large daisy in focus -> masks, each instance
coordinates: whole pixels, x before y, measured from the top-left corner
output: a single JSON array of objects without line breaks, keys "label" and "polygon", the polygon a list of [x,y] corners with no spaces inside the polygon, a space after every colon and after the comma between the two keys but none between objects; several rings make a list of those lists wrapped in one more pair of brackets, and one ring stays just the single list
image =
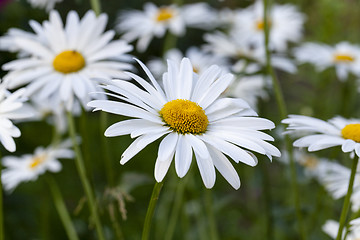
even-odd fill
[{"label": "large daisy in focus", "polygon": [[175,5],[171,5],[158,7],[151,2],[147,2],[144,6],[144,11],[135,10],[125,11],[120,14],[117,27],[118,31],[122,34],[124,39],[131,42],[137,39],[137,50],[141,52],[145,51],[153,38],[155,37],[160,38],[164,36],[167,30],[176,36],[181,36],[185,33],[186,27],[192,27],[206,29],[214,27],[216,20],[216,15],[212,9],[205,3],[199,3],[186,5],[179,7]]},{"label": "large daisy in focus", "polygon": [[115,34],[112,30],[104,32],[107,22],[107,15],[103,14],[97,17],[93,11],[88,11],[81,20],[76,12],[72,11],[68,13],[65,27],[58,12],[52,10],[49,21],[45,21],[42,25],[34,21],[30,21],[30,25],[37,35],[30,34],[28,38],[25,34],[17,34],[10,36],[13,43],[12,47],[21,53],[26,56],[3,65],[3,69],[10,72],[3,78],[9,81],[9,88],[15,88],[28,84],[26,90],[25,94],[30,96],[36,93],[45,101],[52,95],[58,95],[61,101],[69,111],[72,108],[75,101],[79,101],[83,104],[91,100],[88,93],[96,91],[95,85],[90,79],[96,77],[108,79],[115,77],[123,78],[127,77],[123,72],[124,69],[130,69],[131,65],[122,61],[128,52],[132,50],[132,46],[122,40],[111,41]]},{"label": "large daisy in focus", "polygon": [[340,117],[333,118],[327,122],[316,118],[298,115],[289,115],[289,118],[282,120],[282,123],[289,124],[287,133],[293,134],[304,133],[307,135],[300,138],[292,144],[296,147],[307,147],[310,152],[324,149],[336,146],[341,146],[343,152],[350,152],[360,157],[360,119],[347,119]]},{"label": "large daisy in focus", "polygon": [[[297,10],[295,6],[289,4],[281,5],[274,4],[269,11],[268,23],[269,29],[269,44],[272,49],[278,51],[285,51],[287,47],[287,42],[297,42],[302,38],[303,24],[305,20],[305,16]],[[264,43],[264,21],[263,17],[264,13],[263,8],[263,1],[257,0],[255,4],[241,11],[236,12],[235,20],[233,26],[233,31],[237,32],[238,36],[246,36],[248,42],[256,46],[262,46]]]},{"label": "large daisy in focus", "polygon": [[5,81],[0,84],[0,141],[7,151],[13,152],[17,149],[13,138],[19,137],[21,134],[20,130],[15,126],[11,120],[23,119],[32,117],[35,113],[32,108],[28,107],[29,106],[24,105],[25,98],[22,97],[23,93],[24,93],[25,89],[20,89],[13,93],[11,93],[6,89],[7,85]]},{"label": "large daisy in focus", "polygon": [[360,47],[346,42],[341,42],[332,47],[328,45],[315,43],[306,43],[299,47],[295,49],[294,54],[297,60],[301,63],[310,63],[314,65],[318,71],[322,71],[327,68],[331,67],[335,67],[337,77],[342,81],[346,80],[349,73],[355,74],[358,77],[360,77]]},{"label": "large daisy in focus", "polygon": [[9,191],[13,191],[21,182],[34,181],[38,178],[39,175],[43,174],[47,171],[54,172],[59,172],[62,168],[62,166],[58,159],[68,158],[70,159],[74,157],[74,152],[70,149],[72,145],[70,140],[67,140],[56,145],[51,145],[46,148],[40,147],[36,148],[34,154],[27,154],[19,157],[13,156],[7,156],[2,159],[2,164],[5,168],[2,170],[1,179],[5,190]]},{"label": "large daisy in focus", "polygon": [[105,136],[111,137],[129,134],[132,138],[136,138],[122,155],[120,163],[124,164],[149,144],[160,138],[164,137],[160,143],[155,166],[155,178],[158,182],[162,181],[174,158],[176,174],[181,178],[188,172],[194,154],[204,185],[208,188],[212,188],[215,182],[215,167],[236,190],[240,187],[240,179],[226,155],[233,159],[236,163],[241,162],[254,167],[257,163],[257,158],[251,151],[266,155],[271,159],[272,156],[280,156],[279,150],[267,142],[274,139],[270,136],[260,131],[274,128],[274,124],[266,119],[255,117],[256,113],[252,110],[246,102],[240,99],[224,98],[219,98],[220,94],[229,86],[233,78],[232,74],[221,75],[221,69],[215,64],[199,75],[193,74],[193,67],[189,59],[183,58],[180,64],[176,64],[172,61],[168,60],[168,70],[163,76],[163,89],[157,82],[146,66],[138,61],[150,79],[152,84],[150,84],[139,76],[127,73],[136,81],[136,85],[122,80],[105,81],[103,88],[110,91],[110,95],[122,101],[98,100],[91,101],[88,105],[96,110],[102,110],[107,112],[131,117],[131,119],[115,123],[106,130]]}]

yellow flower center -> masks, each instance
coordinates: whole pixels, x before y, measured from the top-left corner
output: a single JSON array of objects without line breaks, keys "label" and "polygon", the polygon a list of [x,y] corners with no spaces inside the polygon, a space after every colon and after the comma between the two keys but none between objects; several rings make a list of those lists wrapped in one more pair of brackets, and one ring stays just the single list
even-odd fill
[{"label": "yellow flower center", "polygon": [[161,7],[163,8],[160,8],[156,18],[157,21],[160,22],[166,21],[172,18],[173,18],[174,14],[173,10],[169,8],[165,7]]},{"label": "yellow flower center", "polygon": [[198,74],[199,73],[199,69],[197,67],[193,66],[193,72]]},{"label": "yellow flower center", "polygon": [[[263,20],[260,20],[256,21],[256,29],[260,31],[263,31],[265,27],[265,24]],[[271,21],[269,20],[268,20],[268,25],[269,29],[271,25]]]},{"label": "yellow flower center", "polygon": [[167,126],[168,126],[173,130],[179,133],[184,134],[190,133],[193,134],[200,134],[205,132],[207,128],[209,122],[204,110],[196,103],[189,100],[180,99],[176,99],[166,103],[160,111],[160,114]]},{"label": "yellow flower center", "polygon": [[301,164],[305,167],[311,169],[317,168],[315,167],[317,166],[319,162],[315,157],[312,157],[308,156],[310,157],[305,157],[304,161]]},{"label": "yellow flower center", "polygon": [[47,157],[45,154],[41,154],[43,155],[35,156],[30,163],[30,165],[29,165],[31,169],[33,169],[37,167],[37,166],[45,161]]},{"label": "yellow flower center", "polygon": [[53,61],[53,66],[56,71],[66,74],[79,71],[80,70],[85,66],[85,60],[83,56],[78,52],[74,50],[69,50],[62,52],[55,57]]},{"label": "yellow flower center", "polygon": [[347,124],[341,131],[341,135],[342,133],[343,138],[348,139],[350,139],[356,142],[360,143],[360,124]]},{"label": "yellow flower center", "polygon": [[334,61],[337,62],[352,62],[354,61],[354,57],[350,55],[344,54],[336,54],[334,57]]}]

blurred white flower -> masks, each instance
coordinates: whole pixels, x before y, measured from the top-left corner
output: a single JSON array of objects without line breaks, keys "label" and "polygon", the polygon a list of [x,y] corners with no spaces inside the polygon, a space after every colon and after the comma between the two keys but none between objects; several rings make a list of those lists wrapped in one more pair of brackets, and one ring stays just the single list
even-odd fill
[{"label": "blurred white flower", "polygon": [[[290,4],[280,5],[274,4],[269,10],[268,20],[269,30],[269,45],[272,50],[279,51],[286,51],[288,42],[297,42],[302,38],[303,24],[305,20],[305,15],[299,12],[295,6]],[[246,37],[246,42],[252,44],[256,47],[264,45],[264,38],[263,1],[257,0],[253,5],[243,10],[236,12],[235,20],[231,30],[236,32],[236,35]]]},{"label": "blurred white flower", "polygon": [[301,63],[310,63],[314,65],[318,71],[322,71],[327,68],[331,67],[335,67],[336,73],[339,80],[344,81],[347,79],[349,73],[353,73],[358,77],[360,77],[360,47],[346,42],[340,42],[333,47],[325,44],[311,43],[306,43],[299,47],[294,50],[294,54],[297,60]]},{"label": "blurred white flower", "polygon": [[[360,239],[360,218],[355,219],[350,221],[350,226],[346,235],[346,229],[343,230],[343,236],[347,235],[346,236],[343,240],[356,240]],[[322,230],[333,239],[336,239],[339,228],[339,224],[337,221],[333,220],[327,220],[325,224],[323,225]]]},{"label": "blurred white flower", "polygon": [[4,168],[1,175],[2,182],[5,190],[9,191],[13,191],[21,182],[33,181],[37,180],[38,176],[45,173],[46,171],[55,172],[59,172],[62,168],[62,166],[58,159],[67,158],[74,158],[74,152],[70,149],[72,145],[70,139],[69,139],[56,145],[51,145],[46,148],[40,147],[36,148],[33,154],[29,154],[23,155],[19,157],[13,156],[7,156],[3,157],[2,162]]},{"label": "blurred white flower", "polygon": [[34,113],[33,109],[29,107],[24,103],[26,99],[22,97],[26,89],[20,89],[11,94],[7,89],[7,84],[4,80],[4,82],[0,83],[0,142],[8,151],[13,152],[17,149],[13,138],[21,136],[20,130],[15,126],[11,120],[24,119],[32,117]]},{"label": "blurred white flower", "polygon": [[37,8],[42,8],[46,10],[48,12],[53,9],[54,9],[55,4],[59,2],[61,2],[64,0],[27,0],[31,5],[32,7]]},{"label": "blurred white flower", "polygon": [[229,72],[229,63],[226,58],[222,57],[209,53],[207,53],[196,47],[191,47],[186,51],[185,56],[179,49],[171,49],[166,52],[163,59],[154,59],[149,61],[147,65],[156,78],[161,78],[162,74],[166,72],[167,66],[166,60],[169,59],[173,61],[178,65],[179,65],[183,57],[189,58],[191,62],[193,67],[194,73],[199,74],[203,73],[204,71],[212,65],[218,65],[222,70],[223,68],[224,73]]},{"label": "blurred white flower", "polygon": [[341,146],[342,151],[346,153],[350,151],[352,156],[354,153],[360,158],[360,119],[347,119],[340,117],[335,117],[327,122],[316,118],[298,115],[289,115],[289,118],[282,120],[282,123],[289,124],[286,134],[294,134],[303,133],[308,136],[301,137],[292,144],[296,147],[307,147],[310,152],[324,149],[336,146]]},{"label": "blurred white flower", "polygon": [[205,3],[200,3],[185,5],[181,7],[174,5],[164,6],[158,7],[150,2],[145,3],[143,11],[135,10],[124,11],[119,14],[117,29],[118,29],[119,33],[123,34],[123,38],[128,41],[131,42],[137,39],[137,50],[141,52],[145,51],[153,38],[153,37],[162,38],[168,29],[173,34],[177,36],[182,36],[185,32],[187,27],[207,29],[215,27],[216,15],[214,11]]},{"label": "blurred white flower", "polygon": [[60,100],[66,107],[69,112],[77,100],[84,105],[90,100],[89,93],[96,91],[95,85],[90,78],[102,78],[109,79],[115,77],[128,78],[122,71],[133,67],[128,63],[122,62],[128,52],[132,50],[132,46],[122,40],[110,41],[114,36],[115,32],[111,30],[104,33],[107,21],[107,14],[102,14],[97,17],[93,11],[88,11],[81,20],[76,12],[72,11],[68,13],[65,27],[58,12],[51,10],[49,21],[44,21],[43,25],[31,20],[30,25],[36,33],[36,38],[33,33],[28,36],[22,33],[18,35],[8,35],[13,43],[13,47],[23,53],[27,53],[27,57],[12,61],[2,66],[3,69],[10,72],[3,78],[9,81],[9,88],[15,88],[28,84],[25,92],[26,96],[30,96],[36,93],[43,101],[47,101],[53,95],[59,95]]},{"label": "blurred white flower", "polygon": [[103,87],[111,92],[122,101],[96,100],[90,102],[89,106],[108,112],[127,116],[135,119],[126,120],[114,124],[106,130],[105,136],[111,137],[129,134],[136,139],[123,154],[120,163],[124,164],[149,144],[164,136],[159,145],[158,155],[155,165],[155,179],[161,183],[175,157],[175,169],[179,177],[184,177],[191,165],[193,152],[204,184],[208,188],[212,188],[216,179],[215,167],[236,190],[240,187],[240,180],[238,174],[225,155],[233,159],[236,163],[242,162],[251,166],[256,166],[258,160],[251,151],[266,155],[271,159],[274,156],[280,156],[279,150],[267,142],[274,140],[272,137],[258,130],[271,129],[275,126],[270,120],[254,117],[255,113],[246,102],[240,99],[224,98],[218,98],[229,85],[234,77],[230,73],[222,75],[220,67],[213,65],[199,75],[193,73],[193,67],[189,59],[183,58],[179,65],[168,59],[168,70],[163,76],[163,89],[158,83],[145,65],[139,62],[151,81],[152,85],[137,75],[128,73],[143,89],[134,84],[121,80],[106,81]]}]

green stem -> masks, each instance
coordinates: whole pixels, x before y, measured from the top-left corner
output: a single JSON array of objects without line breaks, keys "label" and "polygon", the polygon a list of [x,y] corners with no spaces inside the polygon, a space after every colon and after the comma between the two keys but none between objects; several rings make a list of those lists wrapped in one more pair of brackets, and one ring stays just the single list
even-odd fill
[{"label": "green stem", "polygon": [[210,239],[213,240],[217,240],[219,239],[218,234],[217,227],[214,214],[213,200],[213,196],[211,190],[207,189],[205,189],[205,207],[209,223],[210,231]]},{"label": "green stem", "polygon": [[[269,37],[268,10],[269,6],[268,1],[270,0],[263,0],[264,8],[264,21],[263,19],[264,25],[265,46],[266,56],[266,68],[267,72],[271,77],[273,85],[275,95],[280,114],[282,120],[287,117],[287,113],[286,106],[280,84],[272,67],[271,60],[271,55],[269,47]],[[292,146],[291,141],[287,134],[285,137],[286,150],[287,149],[289,155],[291,176],[291,182],[294,196],[295,200],[295,206],[297,218],[298,223],[299,231],[303,240],[307,239],[302,217],[297,180],[296,166],[294,161],[293,154],[293,150]]]},{"label": "green stem", "polygon": [[163,182],[158,183],[157,181],[156,184],[154,186],[150,201],[149,202],[149,203],[146,215],[141,239],[144,240],[148,240],[150,232],[152,220],[154,213],[155,208],[163,185]]},{"label": "green stem", "polygon": [[95,226],[99,240],[105,240],[104,234],[102,228],[99,216],[96,208],[96,204],[94,194],[91,187],[88,178],[87,180],[86,171],[82,155],[76,139],[76,133],[74,120],[72,115],[71,112],[67,112],[67,116],[69,125],[69,130],[73,145],[76,156],[75,161],[76,165],[85,193],[87,197],[89,208],[95,224]]},{"label": "green stem", "polygon": [[353,187],[356,171],[359,158],[357,158],[353,160],[353,164],[351,169],[351,173],[349,182],[348,189],[344,202],[340,218],[339,227],[336,240],[340,240],[342,239],[343,229],[345,225],[348,213],[348,211],[350,207],[350,201],[353,189]]},{"label": "green stem", "polygon": [[[2,165],[0,161],[0,240],[4,240],[4,230],[3,213],[3,196],[2,183],[1,179]],[[0,154],[0,160],[1,158],[1,152]]]},{"label": "green stem", "polygon": [[272,197],[271,196],[270,189],[268,185],[269,181],[269,177],[266,165],[265,164],[261,164],[262,176],[262,185],[264,196],[264,202],[265,212],[264,210],[266,221],[266,235],[265,239],[270,240],[274,239],[273,238],[273,228],[274,230],[273,222],[273,218],[271,210]]},{"label": "green stem", "polygon": [[107,127],[108,120],[107,116],[108,116],[106,112],[101,111],[100,116],[100,127],[101,137],[101,141],[104,157],[104,161],[107,174],[106,175],[108,183],[111,186],[109,187],[113,187],[115,184],[114,172],[114,168],[112,167],[111,156],[110,150],[105,137],[103,135]]},{"label": "green stem", "polygon": [[90,0],[91,7],[97,16],[100,15],[101,11],[101,5],[100,0]]},{"label": "green stem", "polygon": [[52,176],[49,175],[47,181],[51,191],[56,209],[57,209],[58,213],[63,224],[69,240],[79,240],[74,226],[70,217],[70,215],[66,207],[63,197],[57,184],[55,180]]}]

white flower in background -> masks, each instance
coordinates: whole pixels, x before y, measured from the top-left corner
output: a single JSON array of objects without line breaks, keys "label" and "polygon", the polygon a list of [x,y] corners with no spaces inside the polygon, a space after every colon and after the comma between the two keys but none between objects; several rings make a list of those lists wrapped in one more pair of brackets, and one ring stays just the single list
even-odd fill
[{"label": "white flower in background", "polygon": [[163,89],[157,82],[146,66],[138,61],[151,81],[152,85],[137,75],[128,73],[142,88],[134,84],[121,80],[106,81],[103,88],[108,90],[122,101],[98,100],[91,101],[88,105],[96,110],[101,110],[134,118],[116,123],[109,127],[104,135],[110,137],[130,134],[131,138],[136,138],[122,155],[120,163],[124,164],[149,144],[164,136],[159,145],[158,155],[155,165],[155,179],[161,183],[175,157],[175,170],[180,178],[184,177],[191,165],[193,152],[203,181],[207,188],[212,188],[216,179],[215,167],[236,190],[240,187],[240,180],[234,168],[225,155],[233,159],[236,163],[242,162],[251,166],[256,166],[258,159],[250,151],[266,155],[271,159],[272,156],[280,156],[279,150],[267,142],[275,140],[270,136],[260,131],[274,128],[274,124],[266,119],[255,117],[256,113],[252,110],[246,102],[240,99],[224,98],[218,98],[229,85],[233,78],[232,74],[222,75],[220,67],[213,65],[199,75],[193,74],[193,67],[189,59],[183,58],[179,66],[172,61],[168,60],[168,70],[163,76]]},{"label": "white flower in background", "polygon": [[[288,42],[297,42],[302,38],[303,24],[305,20],[305,16],[297,10],[295,6],[290,4],[280,5],[274,4],[269,11],[268,19],[269,31],[269,44],[270,48],[276,51],[286,51]],[[239,36],[246,37],[246,42],[253,44],[256,47],[264,45],[264,35],[263,2],[259,0],[251,6],[241,11],[238,11],[232,29]]]},{"label": "white flower in background", "polygon": [[310,43],[306,43],[299,47],[294,50],[294,54],[297,60],[301,63],[310,63],[314,65],[318,71],[322,71],[327,68],[331,67],[335,67],[336,73],[339,80],[343,81],[347,79],[349,73],[352,73],[359,77],[360,77],[360,47],[346,42],[341,42],[332,47],[326,44]]},{"label": "white flower in background", "polygon": [[32,7],[36,8],[40,8],[44,9],[48,12],[53,9],[54,9],[55,4],[59,2],[61,2],[64,0],[27,0],[31,5]]},{"label": "white flower in background", "polygon": [[[360,239],[360,218],[358,218],[350,221],[350,226],[348,230],[348,233],[345,235],[346,231],[344,228],[342,236],[343,235],[344,237],[346,235],[346,238],[343,238],[343,240],[356,240]],[[339,224],[337,221],[333,220],[327,220],[325,224],[322,226],[322,230],[333,239],[336,239],[339,228]]]},{"label": "white flower in background", "polygon": [[137,39],[137,50],[141,52],[145,51],[153,38],[155,37],[160,38],[164,37],[167,30],[174,35],[179,36],[185,35],[186,27],[191,27],[207,29],[215,26],[216,15],[212,9],[205,3],[190,4],[179,7],[175,5],[163,6],[159,7],[148,1],[144,6],[144,11],[134,10],[125,11],[120,14],[117,27],[119,33],[123,34],[123,38],[128,41],[131,42]]},{"label": "white flower in background", "polygon": [[72,145],[70,139],[69,139],[56,145],[51,145],[46,148],[40,147],[36,148],[33,154],[29,154],[23,155],[19,157],[13,156],[7,156],[3,157],[2,162],[4,168],[2,171],[1,177],[4,188],[8,191],[12,191],[22,182],[33,181],[37,180],[38,176],[45,173],[46,171],[55,172],[59,172],[62,168],[62,166],[58,159],[62,159],[65,158],[70,159],[74,158],[74,152],[70,149]]},{"label": "white flower in background", "polygon": [[167,71],[167,65],[166,60],[169,59],[175,62],[175,64],[179,65],[184,56],[185,57],[189,58],[191,62],[193,67],[194,73],[199,74],[203,73],[206,69],[212,65],[218,65],[222,70],[223,68],[224,73],[229,72],[228,65],[229,67],[229,62],[223,57],[218,56],[210,53],[205,52],[196,47],[191,47],[186,51],[185,56],[179,49],[171,49],[166,52],[163,59],[154,59],[149,61],[147,65],[156,78],[161,78],[163,73]]},{"label": "white flower in background", "polygon": [[6,81],[0,84],[0,141],[7,151],[13,152],[17,149],[13,138],[19,137],[21,134],[20,130],[15,126],[11,120],[24,119],[31,117],[34,114],[33,109],[24,104],[25,100],[22,96],[26,89],[20,89],[13,93],[11,93],[6,89],[7,85]]},{"label": "white flower in background", "polygon": [[327,121],[327,122],[316,118],[298,115],[289,115],[289,118],[282,120],[282,123],[289,124],[286,133],[293,134],[305,133],[306,136],[300,138],[292,144],[296,147],[307,147],[310,152],[324,149],[336,146],[341,146],[342,151],[346,153],[350,151],[352,156],[354,153],[360,158],[360,119],[347,119],[340,117],[336,117]]},{"label": "white flower in background", "polygon": [[19,51],[23,53],[27,53],[27,56],[3,65],[3,69],[10,72],[3,78],[9,81],[9,88],[15,88],[28,84],[25,93],[28,96],[35,94],[40,96],[43,101],[46,101],[54,95],[59,95],[60,100],[66,107],[68,111],[72,110],[74,104],[78,101],[84,105],[90,100],[89,93],[96,91],[95,85],[90,78],[102,78],[109,79],[113,77],[124,78],[128,77],[122,72],[132,68],[130,64],[122,62],[128,52],[132,50],[132,46],[122,40],[111,41],[116,33],[112,30],[104,32],[107,22],[107,15],[103,14],[97,17],[93,11],[88,11],[81,20],[76,12],[72,11],[68,13],[65,27],[58,12],[51,11],[49,21],[44,21],[42,25],[34,21],[30,21],[30,25],[38,36],[35,39],[32,33],[29,37],[13,35],[11,40]]}]

